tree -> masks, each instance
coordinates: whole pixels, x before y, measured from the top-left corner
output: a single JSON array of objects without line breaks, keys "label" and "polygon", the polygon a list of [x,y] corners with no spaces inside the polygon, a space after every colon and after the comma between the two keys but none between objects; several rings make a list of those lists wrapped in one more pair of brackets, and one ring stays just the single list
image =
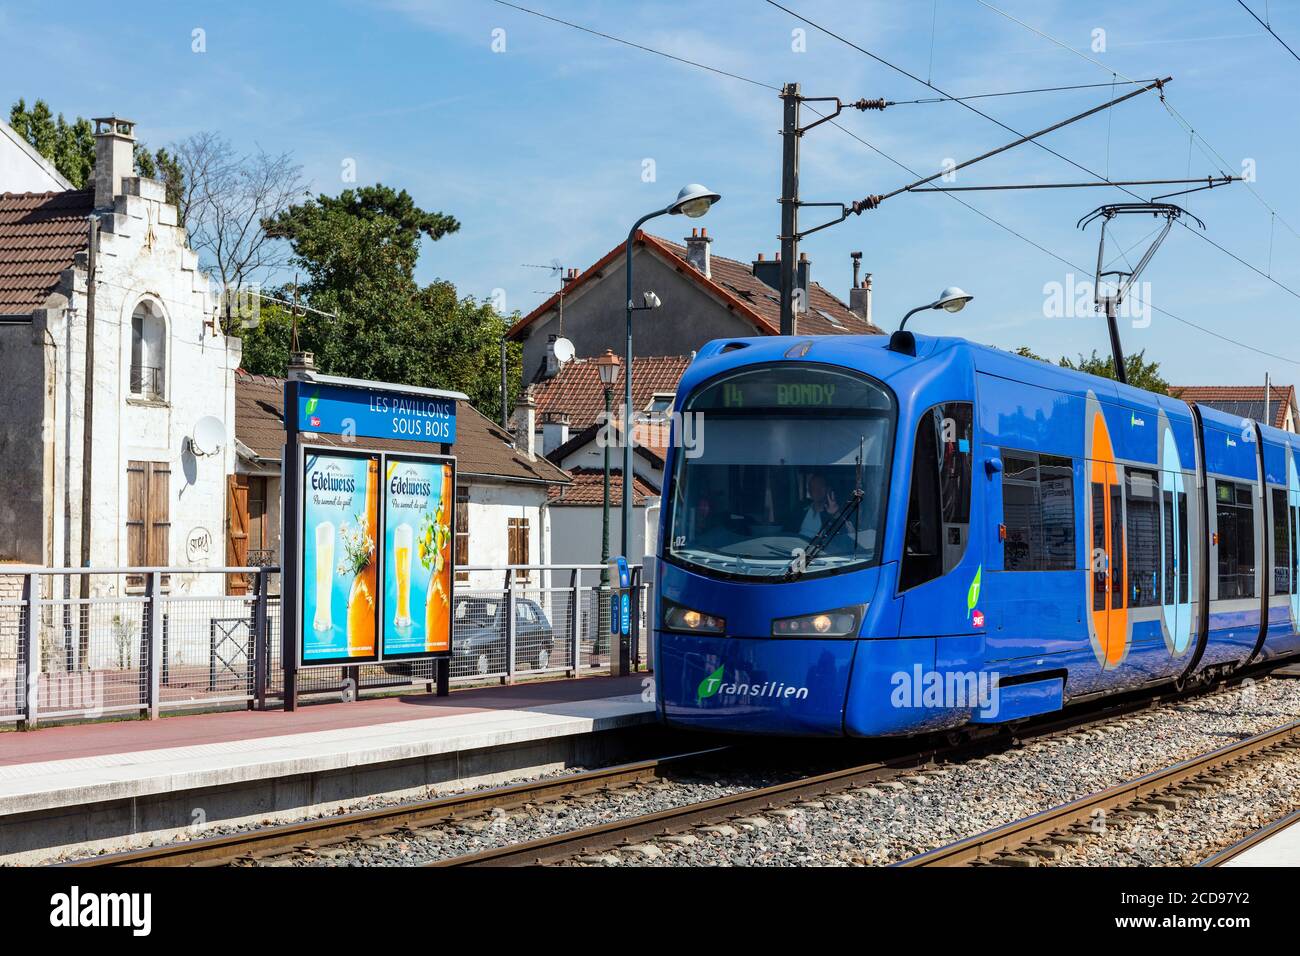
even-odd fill
[{"label": "tree", "polygon": [[[69,124],[60,113],[56,118],[44,100],[37,99],[29,111],[22,97],[11,106],[9,125],[46,159],[78,190],[92,185],[95,156],[95,138],[93,126],[89,120],[79,116]],[[167,200],[174,203],[182,187],[182,173],[174,158],[163,148],[152,154],[143,143],[136,142],[133,150],[135,171],[139,176],[162,179],[167,188]]]},{"label": "tree", "polygon": [[[300,289],[313,309],[338,315],[334,319],[311,313],[298,317],[299,347],[314,352],[317,365],[325,373],[465,391],[482,414],[500,417],[499,374],[500,343],[512,320],[487,303],[460,296],[453,283],[441,279],[420,287],[414,275],[422,240],[435,241],[460,229],[455,217],[419,208],[408,193],[379,185],[347,190],[335,197],[324,195],[289,208],[264,224],[269,235],[289,242],[295,264],[308,279]],[[244,367],[256,373],[284,375],[291,343],[292,314],[285,308],[264,309],[258,326],[244,331]],[[511,342],[506,354],[511,387],[517,389],[521,374],[519,346]],[[293,291],[280,290],[278,297],[292,300]]]},{"label": "tree", "polygon": [[237,290],[256,280],[264,280],[288,263],[289,248],[268,235],[263,223],[278,218],[306,193],[302,172],[289,153],[273,155],[261,149],[241,156],[228,141],[215,133],[201,132],[173,145],[174,157],[169,156],[176,166],[178,222],[189,231],[191,245],[226,290]]},{"label": "tree", "polygon": [[[1145,350],[1125,356],[1125,368],[1128,385],[1161,394],[1168,394],[1169,383],[1159,374],[1159,363],[1145,361]],[[1077,363],[1063,356],[1057,363],[1060,367],[1073,369],[1106,378],[1115,379],[1113,357],[1102,358],[1095,349],[1087,359],[1080,353]],[[1027,347],[1021,346],[1015,350],[1015,354],[1040,361],[1048,361]]]}]

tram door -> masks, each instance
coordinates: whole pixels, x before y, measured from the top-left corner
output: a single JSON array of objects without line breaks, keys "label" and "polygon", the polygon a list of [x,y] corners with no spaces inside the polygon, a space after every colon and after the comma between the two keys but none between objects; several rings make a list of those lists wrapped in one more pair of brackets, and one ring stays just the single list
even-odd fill
[{"label": "tram door", "polygon": [[1093,582],[1092,613],[1095,634],[1104,652],[1104,666],[1110,668],[1118,664],[1123,655],[1126,625],[1125,614],[1126,601],[1124,557],[1124,518],[1123,497],[1118,470],[1114,462],[1092,461],[1090,486],[1091,552]]}]

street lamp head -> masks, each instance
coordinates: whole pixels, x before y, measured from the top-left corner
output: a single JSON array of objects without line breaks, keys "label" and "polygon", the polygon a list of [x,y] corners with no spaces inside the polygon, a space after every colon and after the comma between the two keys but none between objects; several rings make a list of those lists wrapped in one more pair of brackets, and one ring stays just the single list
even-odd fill
[{"label": "street lamp head", "polygon": [[690,218],[698,218],[704,215],[710,207],[721,199],[721,195],[699,184],[689,184],[680,190],[677,199],[667,208],[670,214],[683,214]]},{"label": "street lamp head", "polygon": [[958,287],[953,286],[945,289],[932,307],[937,309],[941,308],[951,313],[955,313],[961,311],[967,303],[973,299],[973,295],[968,294]]},{"label": "street lamp head", "polygon": [[621,367],[621,363],[619,359],[612,351],[607,349],[604,354],[596,359],[594,363],[597,367],[601,383],[607,388],[611,387],[618,382]]}]

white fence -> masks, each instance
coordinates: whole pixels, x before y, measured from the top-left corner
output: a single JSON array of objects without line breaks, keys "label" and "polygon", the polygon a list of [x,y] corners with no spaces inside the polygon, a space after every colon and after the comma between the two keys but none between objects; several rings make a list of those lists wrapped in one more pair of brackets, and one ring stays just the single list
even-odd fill
[{"label": "white fence", "polygon": [[[263,708],[278,700],[283,684],[278,567],[189,569],[183,568],[54,569],[0,566],[0,719],[34,727],[39,720],[98,717],[131,711],[155,718],[162,711],[245,703]],[[451,683],[510,682],[542,676],[592,676],[618,672],[621,664],[608,632],[608,590],[601,584],[601,567],[592,565],[473,567],[475,588],[454,591]],[[437,663],[425,660],[298,670],[298,695],[346,695],[414,687],[433,689]],[[629,667],[639,670],[647,659],[643,615],[634,615]],[[234,575],[248,581],[247,593],[227,594]],[[501,575],[499,587],[481,587],[486,571]],[[633,607],[646,607],[638,592]]]}]

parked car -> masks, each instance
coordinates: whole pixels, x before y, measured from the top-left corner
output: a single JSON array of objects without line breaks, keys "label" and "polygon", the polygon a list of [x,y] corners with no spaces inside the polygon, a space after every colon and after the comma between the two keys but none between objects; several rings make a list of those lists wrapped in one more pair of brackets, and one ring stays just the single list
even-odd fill
[{"label": "parked car", "polygon": [[[454,601],[452,650],[454,663],[470,662],[470,670],[478,675],[505,670],[508,651],[505,617],[506,598],[502,597],[457,596]],[[554,630],[542,607],[532,599],[516,598],[515,603],[515,633],[516,659],[525,661],[538,670],[548,668],[555,643]],[[454,670],[464,670],[453,665]]]}]

